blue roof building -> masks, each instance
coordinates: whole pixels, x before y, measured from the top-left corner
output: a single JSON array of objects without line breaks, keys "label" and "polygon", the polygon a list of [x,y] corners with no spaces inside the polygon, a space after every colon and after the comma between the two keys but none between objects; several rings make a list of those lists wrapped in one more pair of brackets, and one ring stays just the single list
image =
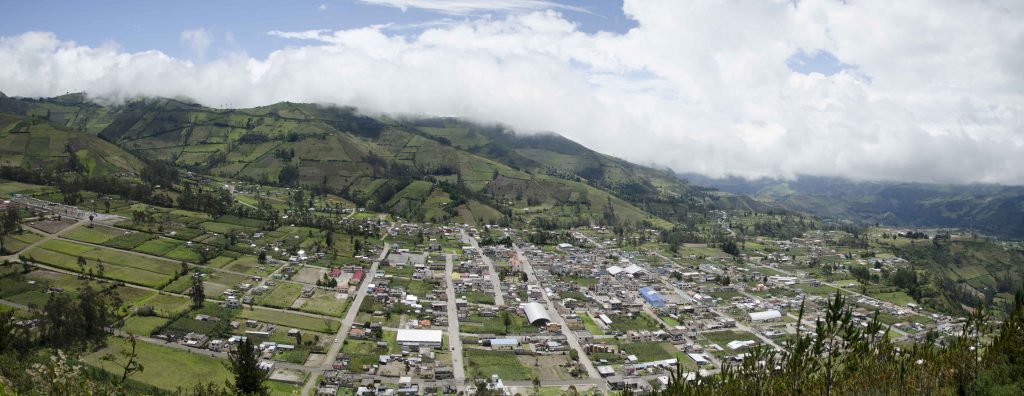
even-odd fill
[{"label": "blue roof building", "polygon": [[639,289],[640,294],[652,307],[659,308],[663,307],[665,304],[665,302],[661,295],[656,291],[648,287],[643,287]]}]

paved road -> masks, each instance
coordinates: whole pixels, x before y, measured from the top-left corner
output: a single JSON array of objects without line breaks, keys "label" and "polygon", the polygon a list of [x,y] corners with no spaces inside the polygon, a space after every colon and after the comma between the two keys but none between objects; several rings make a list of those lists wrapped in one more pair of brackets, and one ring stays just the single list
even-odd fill
[{"label": "paved road", "polygon": [[493,263],[492,260],[479,249],[479,245],[476,239],[471,237],[464,231],[462,231],[462,236],[464,241],[469,243],[479,252],[482,259],[488,267],[489,277],[492,284],[494,293],[496,306],[500,307],[505,305],[503,293],[501,292],[500,279]]},{"label": "paved road", "polygon": [[460,335],[459,326],[458,312],[455,301],[456,299],[453,278],[453,254],[447,254],[445,268],[448,324],[448,336],[452,354],[452,363],[456,386],[458,391],[465,391],[465,376],[463,351],[463,347]]},{"label": "paved road", "polygon": [[310,395],[316,385],[317,377],[325,371],[333,369],[333,364],[358,314],[361,305],[367,294],[369,284],[371,284],[379,266],[379,262],[385,259],[391,246],[386,242],[379,258],[373,262],[358,290],[340,327],[335,337],[335,341],[329,349],[320,368],[312,373],[302,390],[302,395]]},{"label": "paved road", "polygon": [[[584,366],[590,379],[595,380],[600,380],[597,385],[606,392],[609,391],[606,381],[601,380],[601,377],[589,357],[583,349],[579,341],[574,332],[570,330],[563,318],[558,312],[555,306],[546,293],[542,291],[549,315],[561,326],[561,332],[565,335],[570,346],[577,351],[580,363]],[[520,267],[527,275],[529,282],[540,285],[529,262],[527,258],[518,245],[512,244],[518,258]]]}]

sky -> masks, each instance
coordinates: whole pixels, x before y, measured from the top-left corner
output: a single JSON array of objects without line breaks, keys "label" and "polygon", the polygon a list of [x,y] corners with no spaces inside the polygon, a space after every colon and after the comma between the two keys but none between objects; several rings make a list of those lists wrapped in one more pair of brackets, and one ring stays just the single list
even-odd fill
[{"label": "sky", "polygon": [[770,177],[837,176],[855,179],[923,182],[1024,184],[1024,2],[1013,0],[740,0],[729,1],[633,0],[617,1],[489,0],[216,1],[139,2],[135,1],[3,1],[6,22],[0,26],[0,91],[12,96],[42,97],[82,91],[104,104],[147,95],[186,97],[213,107],[251,107],[285,100],[356,106],[365,112],[459,117],[506,124],[520,133],[556,132],[598,151],[638,163],[713,176]]}]

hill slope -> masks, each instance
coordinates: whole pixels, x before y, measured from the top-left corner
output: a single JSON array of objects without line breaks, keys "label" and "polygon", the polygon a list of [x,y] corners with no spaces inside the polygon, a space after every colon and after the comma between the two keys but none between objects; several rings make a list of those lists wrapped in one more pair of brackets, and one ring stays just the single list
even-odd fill
[{"label": "hill slope", "polygon": [[690,174],[683,176],[698,184],[738,194],[745,194],[789,209],[826,217],[910,227],[933,227],[973,229],[1000,236],[1018,239],[1024,238],[1024,187],[985,185],[950,186],[914,183],[892,183],[852,182],[845,179],[803,176],[793,181],[766,179],[748,181],[740,178],[712,179]]},{"label": "hill slope", "polygon": [[454,119],[408,119],[372,118],[358,114],[355,109],[307,104],[283,103],[248,109],[216,110],[180,100],[161,98],[139,99],[117,106],[104,106],[90,102],[82,95],[73,94],[49,99],[0,98],[0,113],[49,121],[54,125],[102,138],[143,159],[165,161],[198,173],[289,186],[302,185],[336,192],[361,204],[416,219],[439,220],[461,217],[471,221],[494,222],[516,218],[549,227],[591,224],[641,224],[669,227],[670,223],[702,218],[709,209],[723,207],[761,209],[767,206],[743,197],[707,193],[675,178],[670,172],[656,170],[600,154],[557,135],[518,136],[500,127],[485,127]]},{"label": "hill slope", "polygon": [[78,169],[83,175],[94,176],[113,174],[137,174],[142,168],[142,164],[137,158],[114,145],[95,136],[59,125],[31,116],[12,115],[0,113],[0,166],[17,167],[47,172],[60,171],[71,168]]}]

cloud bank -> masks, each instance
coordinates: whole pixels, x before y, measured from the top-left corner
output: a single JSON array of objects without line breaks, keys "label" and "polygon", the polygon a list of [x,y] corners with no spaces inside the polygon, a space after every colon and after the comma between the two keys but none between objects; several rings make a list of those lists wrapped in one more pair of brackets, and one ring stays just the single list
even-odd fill
[{"label": "cloud bank", "polygon": [[[466,18],[404,36],[380,26],[336,31],[272,32],[296,43],[257,60],[240,52],[197,64],[156,51],[124,52],[114,44],[97,47],[79,45],[40,31],[0,39],[0,89],[9,95],[48,96],[77,91],[116,99],[139,95],[187,96],[207,105],[239,107],[261,105],[284,100],[354,105],[370,111],[460,116],[506,123],[523,132],[553,130],[599,151],[634,161],[714,176],[735,175],[747,177],[811,175],[841,176],[865,180],[1024,184],[1024,3],[1013,1],[898,1],[856,0],[695,2],[626,0],[623,11],[639,25],[625,34],[583,32],[556,11],[534,11],[503,17]],[[793,71],[794,56],[823,53],[840,65],[830,75]]]}]

